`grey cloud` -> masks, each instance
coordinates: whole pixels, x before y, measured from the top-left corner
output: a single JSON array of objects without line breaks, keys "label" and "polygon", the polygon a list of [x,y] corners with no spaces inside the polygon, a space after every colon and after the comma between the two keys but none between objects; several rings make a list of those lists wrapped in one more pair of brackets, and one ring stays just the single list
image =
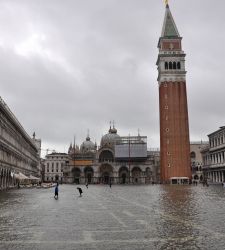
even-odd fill
[{"label": "grey cloud", "polygon": [[[44,148],[53,148],[63,152],[76,134],[76,142],[81,143],[85,138],[89,127],[91,138],[99,143],[102,135],[107,132],[110,120],[115,120],[119,135],[137,134],[138,127],[143,135],[147,135],[149,140],[149,147],[159,147],[159,128],[157,70],[155,63],[157,58],[157,44],[161,31],[164,15],[163,1],[150,0],[72,0],[42,0],[38,1],[30,0],[7,1],[0,0],[0,93],[24,127],[30,134],[35,130],[38,136],[42,138]],[[170,2],[171,10],[183,40],[183,48],[187,54],[186,63],[188,72],[187,79],[191,140],[207,139],[207,134],[215,130],[224,123],[224,99],[223,72],[224,64],[222,47],[225,42],[225,35],[222,28],[225,17],[223,13],[225,5],[224,1],[220,0],[215,3],[211,1],[179,0]]]}]

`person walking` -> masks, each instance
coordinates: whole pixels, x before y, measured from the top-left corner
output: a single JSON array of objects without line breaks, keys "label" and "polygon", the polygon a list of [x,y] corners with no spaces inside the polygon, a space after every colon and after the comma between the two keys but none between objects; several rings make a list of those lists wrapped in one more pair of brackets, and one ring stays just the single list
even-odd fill
[{"label": "person walking", "polygon": [[88,189],[88,181],[86,184],[86,188]]},{"label": "person walking", "polygon": [[82,197],[82,193],[83,193],[82,189],[79,187],[77,187],[78,191],[79,191],[80,197]]},{"label": "person walking", "polygon": [[58,186],[58,182],[55,187],[55,194],[54,198],[57,199],[58,199],[58,190],[59,192]]}]

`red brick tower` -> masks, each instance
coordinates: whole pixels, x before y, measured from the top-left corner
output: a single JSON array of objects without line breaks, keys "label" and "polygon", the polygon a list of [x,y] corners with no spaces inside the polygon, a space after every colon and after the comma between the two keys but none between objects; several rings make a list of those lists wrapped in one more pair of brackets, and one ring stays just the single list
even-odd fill
[{"label": "red brick tower", "polygon": [[167,3],[162,33],[158,43],[159,53],[157,62],[158,70],[159,95],[160,111],[160,146],[161,168],[161,179],[162,183],[186,183],[191,177],[190,150],[189,134],[188,113],[186,87],[185,54],[182,50],[181,38],[174,21],[168,4]]}]

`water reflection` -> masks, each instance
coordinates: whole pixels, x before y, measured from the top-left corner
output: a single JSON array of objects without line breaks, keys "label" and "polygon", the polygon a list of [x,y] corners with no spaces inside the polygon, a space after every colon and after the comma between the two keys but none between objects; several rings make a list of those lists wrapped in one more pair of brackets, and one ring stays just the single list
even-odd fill
[{"label": "water reflection", "polygon": [[160,197],[160,211],[161,215],[160,220],[161,220],[159,225],[158,232],[161,237],[167,239],[166,243],[162,247],[162,249],[169,246],[172,247],[175,245],[180,248],[189,247],[193,246],[194,237],[199,233],[199,230],[193,227],[194,220],[194,215],[197,214],[197,209],[193,194],[193,189],[188,186],[161,186],[162,191]]},{"label": "water reflection", "polygon": [[224,196],[225,190],[218,186],[204,187],[200,186],[196,187],[190,186],[161,186],[162,191],[160,194],[159,204],[161,216],[161,220],[158,229],[158,233],[163,237],[167,238],[168,240],[162,247],[162,249],[167,249],[168,245],[172,247],[176,246],[176,249],[180,248],[185,249],[212,249],[215,239],[224,238],[224,228],[220,222],[225,220],[224,203]]}]

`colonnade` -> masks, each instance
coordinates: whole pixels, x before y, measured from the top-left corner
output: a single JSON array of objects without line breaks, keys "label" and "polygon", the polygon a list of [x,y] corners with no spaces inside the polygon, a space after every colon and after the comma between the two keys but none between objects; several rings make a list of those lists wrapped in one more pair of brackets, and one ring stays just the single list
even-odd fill
[{"label": "colonnade", "polygon": [[[137,184],[148,184],[157,182],[157,177],[153,170],[148,167],[144,167],[132,166],[130,173],[128,167],[123,166],[119,167],[114,167],[108,164],[104,166],[104,164],[99,167],[90,167],[84,168],[80,167],[67,166],[64,168],[63,179],[63,183],[77,183],[82,184],[87,183],[97,184],[102,183],[107,184],[105,183],[120,184],[126,184],[130,183]],[[54,182],[54,176],[52,180]],[[46,181],[51,181],[50,179]]]},{"label": "colonnade", "polygon": [[221,151],[223,152],[219,152],[208,154],[204,156],[203,155],[203,159],[204,165],[211,165],[224,164],[225,162],[225,151]]},{"label": "colonnade", "polygon": [[221,183],[225,182],[225,170],[222,170],[218,171],[214,171],[208,172],[208,178],[214,183]]},{"label": "colonnade", "polygon": [[14,179],[12,175],[11,170],[10,170],[6,168],[2,167],[1,169],[0,167],[0,190],[3,190],[16,185],[16,180]]}]

